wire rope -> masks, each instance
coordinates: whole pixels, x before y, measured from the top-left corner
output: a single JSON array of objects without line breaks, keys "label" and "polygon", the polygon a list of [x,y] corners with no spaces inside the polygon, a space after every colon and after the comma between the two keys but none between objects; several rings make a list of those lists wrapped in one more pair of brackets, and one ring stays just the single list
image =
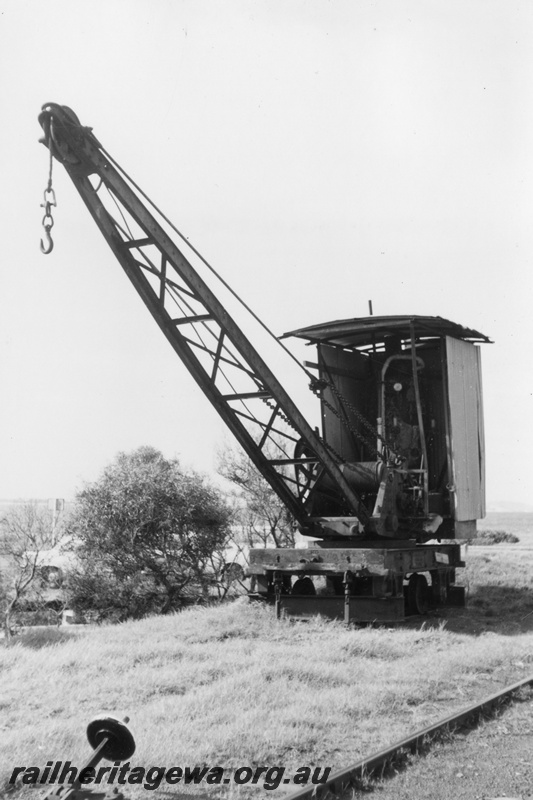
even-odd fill
[{"label": "wire rope", "polygon": [[142,189],[115,160],[105,149],[101,144],[99,146],[102,152],[109,160],[113,165],[144,199],[160,216],[191,250],[217,279],[235,298],[267,333],[285,352],[298,366],[311,381],[314,381],[314,376],[306,369],[292,352],[279,339],[266,324],[240,296],[222,276],[217,271],[190,241],[164,213],[150,198]]}]

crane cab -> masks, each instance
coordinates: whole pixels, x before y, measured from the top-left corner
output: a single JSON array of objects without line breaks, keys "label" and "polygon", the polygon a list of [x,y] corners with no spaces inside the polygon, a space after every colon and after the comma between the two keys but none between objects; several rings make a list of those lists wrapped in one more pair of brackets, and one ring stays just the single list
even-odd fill
[{"label": "crane cab", "polygon": [[367,516],[365,522],[345,516],[342,500],[324,474],[307,469],[297,483],[307,482],[307,510],[314,522],[328,532],[324,540],[314,540],[305,551],[252,550],[250,573],[256,578],[260,596],[274,598],[278,613],[304,617],[318,613],[348,621],[400,621],[407,613],[422,613],[431,606],[464,605],[464,588],[455,584],[455,570],[463,565],[459,545],[448,541],[475,537],[477,520],[485,516],[485,458],[480,349],[478,345],[490,341],[485,335],[439,317],[405,316],[371,317],[325,323],[286,333],[316,346],[316,360],[304,362],[317,375],[312,387],[320,398],[322,439],[343,465],[343,474],[357,492]]},{"label": "crane cab", "polygon": [[[322,437],[326,444],[345,463],[344,474],[358,492],[374,520],[385,516],[380,534],[402,539],[457,538],[468,538],[475,535],[476,520],[485,516],[485,461],[480,350],[477,344],[490,341],[483,334],[438,317],[372,317],[332,322],[301,329],[285,335],[304,339],[317,347],[317,361],[305,363],[316,371],[321,405]],[[313,495],[313,516],[338,513],[334,497],[319,488]],[[391,487],[390,497],[380,490],[385,474]]]}]

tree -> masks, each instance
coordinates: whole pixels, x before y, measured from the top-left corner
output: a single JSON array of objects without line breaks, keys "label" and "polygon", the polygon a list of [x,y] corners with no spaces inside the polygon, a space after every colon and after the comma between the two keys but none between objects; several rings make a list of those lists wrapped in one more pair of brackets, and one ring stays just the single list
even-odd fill
[{"label": "tree", "polygon": [[237,499],[237,517],[241,525],[246,544],[250,546],[260,545],[264,547],[270,546],[281,547],[294,547],[295,522],[292,516],[278,496],[243,451],[227,447],[218,454],[218,473],[238,488]]},{"label": "tree", "polygon": [[21,609],[22,604],[30,601],[33,606],[43,604],[44,600],[42,591],[40,566],[43,560],[43,553],[58,544],[61,533],[61,526],[57,524],[50,509],[41,507],[35,502],[29,502],[23,505],[14,507],[4,515],[0,522],[0,604],[2,616],[2,624],[6,641],[11,639],[12,614]]},{"label": "tree", "polygon": [[158,451],[150,447],[142,447],[130,453],[120,453],[98,480],[87,486],[78,494],[68,529],[74,543],[79,568],[70,575],[68,584],[71,604],[77,610],[93,610],[119,618],[138,617],[155,612],[166,613],[180,607],[187,596],[206,592],[217,577],[210,566],[214,555],[228,539],[231,512],[219,492],[199,474],[182,470],[177,460],[168,460]]}]

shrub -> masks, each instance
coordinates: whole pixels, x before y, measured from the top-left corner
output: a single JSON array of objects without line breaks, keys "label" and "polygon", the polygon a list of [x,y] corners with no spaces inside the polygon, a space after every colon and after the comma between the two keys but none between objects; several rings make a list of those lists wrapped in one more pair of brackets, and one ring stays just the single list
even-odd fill
[{"label": "shrub", "polygon": [[12,639],[12,646],[20,645],[32,649],[39,649],[62,643],[70,639],[73,634],[57,627],[48,626],[46,627],[36,627],[28,629],[19,635]]},{"label": "shrub", "polygon": [[518,537],[513,534],[500,530],[487,530],[483,531],[479,531],[477,537],[470,542],[471,545],[485,546],[506,543],[516,543],[520,541]]}]

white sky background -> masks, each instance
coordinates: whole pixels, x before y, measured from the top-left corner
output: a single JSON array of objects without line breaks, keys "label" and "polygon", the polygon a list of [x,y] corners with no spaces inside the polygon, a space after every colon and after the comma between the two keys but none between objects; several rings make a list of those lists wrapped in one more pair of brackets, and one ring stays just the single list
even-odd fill
[{"label": "white sky background", "polygon": [[[533,4],[503,0],[381,0],[290,0],[90,0],[0,0],[0,228],[1,236],[0,345],[2,396],[0,423],[0,497],[72,497],[85,480],[94,480],[116,453],[148,443],[202,471],[214,470],[214,451],[230,436],[151,318],[100,235],[62,167],[55,163],[54,253],[40,254],[42,200],[49,165],[36,116],[45,101],[69,105],[110,152],[277,334],[311,323],[367,315],[370,298],[376,314],[439,315],[484,332],[497,342],[483,347],[488,499],[531,503],[532,405],[531,346],[533,227]],[[294,382],[295,369],[280,364],[282,382]],[[297,343],[293,349],[300,357],[314,359],[314,353]]]}]

